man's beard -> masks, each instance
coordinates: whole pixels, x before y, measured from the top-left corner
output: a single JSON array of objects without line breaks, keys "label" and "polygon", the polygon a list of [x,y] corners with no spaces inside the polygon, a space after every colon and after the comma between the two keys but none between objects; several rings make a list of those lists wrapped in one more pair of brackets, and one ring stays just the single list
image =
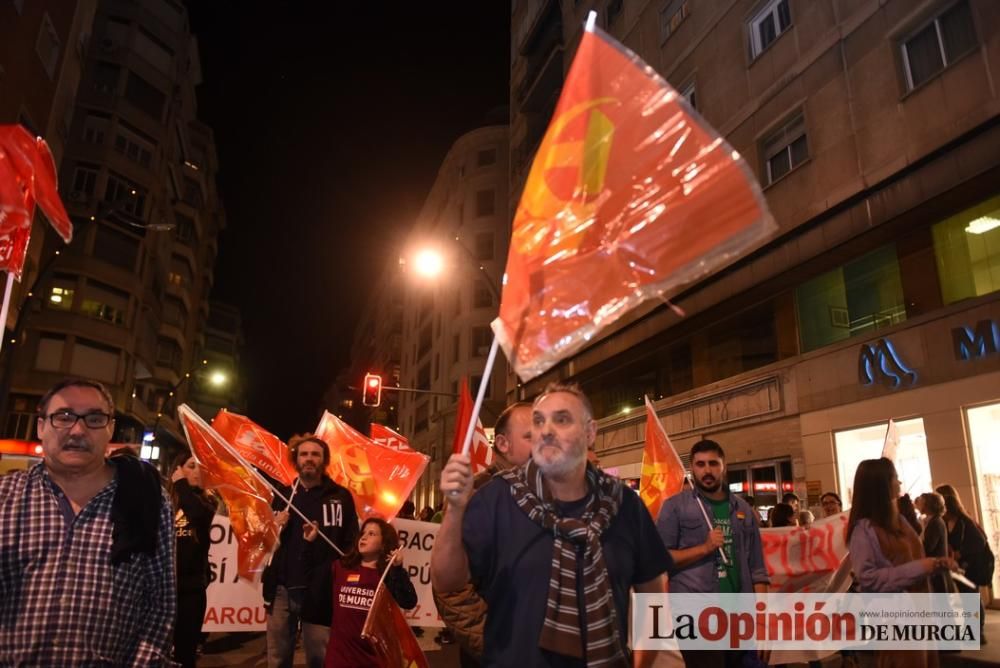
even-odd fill
[{"label": "man's beard", "polygon": [[712,482],[707,485],[703,483],[699,478],[695,477],[694,480],[697,487],[703,491],[709,493],[715,493],[722,487],[722,478],[715,478]]},{"label": "man's beard", "polygon": [[301,467],[298,471],[300,478],[308,480],[318,479],[322,474],[322,469],[318,467]]},{"label": "man's beard", "polygon": [[532,448],[532,459],[539,468],[544,476],[557,479],[563,478],[576,469],[586,458],[586,448],[574,443],[569,451],[563,451],[553,459],[546,459],[540,454],[539,449]]}]

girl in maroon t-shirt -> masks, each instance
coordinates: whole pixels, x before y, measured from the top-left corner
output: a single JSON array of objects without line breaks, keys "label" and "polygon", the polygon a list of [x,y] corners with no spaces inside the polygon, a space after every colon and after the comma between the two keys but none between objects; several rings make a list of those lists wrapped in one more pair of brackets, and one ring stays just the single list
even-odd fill
[{"label": "girl in maroon t-shirt", "polygon": [[[361,637],[361,632],[382,574],[389,567],[384,584],[402,609],[412,609],[417,604],[417,595],[406,570],[402,565],[402,554],[397,533],[391,525],[379,518],[369,518],[363,523],[357,543],[343,558],[333,563],[333,614],[325,662],[326,668],[379,668],[380,664],[374,649],[369,641]],[[316,532],[306,528],[306,540],[315,540]]]}]

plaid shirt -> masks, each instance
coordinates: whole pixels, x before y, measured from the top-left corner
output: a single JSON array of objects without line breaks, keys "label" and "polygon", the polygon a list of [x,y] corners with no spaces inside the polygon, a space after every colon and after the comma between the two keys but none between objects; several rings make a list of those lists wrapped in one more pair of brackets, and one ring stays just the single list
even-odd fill
[{"label": "plaid shirt", "polygon": [[176,611],[175,558],[171,505],[166,496],[160,513],[156,555],[135,554],[117,566],[111,566],[112,527],[111,512],[117,481],[112,479],[74,518],[64,495],[51,480],[42,463],[29,470],[0,477],[0,666],[170,666],[171,636]]}]

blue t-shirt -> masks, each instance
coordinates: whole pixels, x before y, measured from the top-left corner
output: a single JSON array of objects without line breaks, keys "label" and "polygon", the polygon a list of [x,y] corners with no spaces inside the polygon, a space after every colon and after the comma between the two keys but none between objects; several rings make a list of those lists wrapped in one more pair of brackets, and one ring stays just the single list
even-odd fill
[{"label": "blue t-shirt", "polygon": [[[483,666],[516,666],[520,668],[583,667],[585,661],[547,652],[539,648],[539,639],[545,615],[553,553],[553,535],[531,520],[517,505],[505,480],[496,477],[472,496],[463,519],[463,537],[473,582],[488,606],[484,637]],[[619,512],[601,538],[604,557],[612,587],[620,638],[623,644],[627,642],[630,587],[652,580],[673,567],[673,563],[657,532],[649,513],[635,493],[625,488]],[[587,506],[584,500],[559,505],[560,515],[580,517]],[[582,565],[578,564],[578,581],[582,586]]]}]

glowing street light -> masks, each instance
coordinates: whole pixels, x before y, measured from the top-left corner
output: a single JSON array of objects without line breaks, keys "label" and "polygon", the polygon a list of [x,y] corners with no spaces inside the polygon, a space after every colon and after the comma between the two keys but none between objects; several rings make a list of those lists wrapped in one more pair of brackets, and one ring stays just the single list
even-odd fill
[{"label": "glowing street light", "polygon": [[221,387],[228,382],[228,377],[226,373],[222,371],[216,371],[212,372],[209,376],[209,383],[215,387]]},{"label": "glowing street light", "polygon": [[425,277],[431,278],[439,276],[442,272],[444,268],[444,259],[440,252],[433,249],[423,249],[416,254],[414,258],[414,267],[417,273]]}]

